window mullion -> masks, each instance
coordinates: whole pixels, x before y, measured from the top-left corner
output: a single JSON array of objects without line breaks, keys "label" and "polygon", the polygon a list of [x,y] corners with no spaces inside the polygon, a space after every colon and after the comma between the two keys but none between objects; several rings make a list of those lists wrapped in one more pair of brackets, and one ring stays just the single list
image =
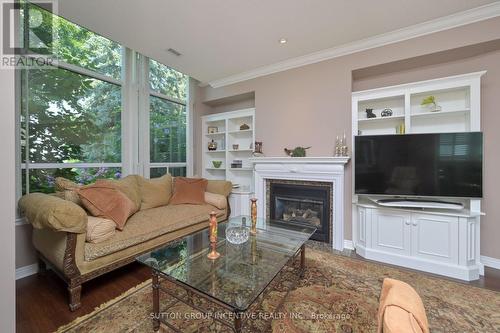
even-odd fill
[{"label": "window mullion", "polygon": [[139,115],[139,152],[141,169],[140,172],[143,176],[149,178],[150,174],[150,105],[149,82],[149,59],[141,54],[139,57],[138,69],[139,95],[138,97],[139,105],[138,111]]},{"label": "window mullion", "polygon": [[122,76],[123,80],[122,91],[122,112],[121,116],[122,124],[122,173],[123,175],[134,174],[138,174],[139,153],[138,151],[139,147],[137,126],[138,122],[138,86],[137,69],[136,52],[130,49],[123,47],[122,56]]}]

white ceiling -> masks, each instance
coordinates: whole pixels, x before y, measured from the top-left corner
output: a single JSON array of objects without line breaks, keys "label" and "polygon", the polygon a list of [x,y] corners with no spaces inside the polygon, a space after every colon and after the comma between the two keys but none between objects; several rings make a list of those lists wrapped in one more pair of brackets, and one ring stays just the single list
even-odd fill
[{"label": "white ceiling", "polygon": [[[59,14],[64,17],[183,72],[203,82],[209,82],[312,53],[350,43],[494,2],[499,0],[303,0],[116,0],[60,0],[59,5]],[[171,47],[182,53],[179,58],[165,51]],[[281,37],[288,38],[288,43],[282,46],[278,42]]]}]

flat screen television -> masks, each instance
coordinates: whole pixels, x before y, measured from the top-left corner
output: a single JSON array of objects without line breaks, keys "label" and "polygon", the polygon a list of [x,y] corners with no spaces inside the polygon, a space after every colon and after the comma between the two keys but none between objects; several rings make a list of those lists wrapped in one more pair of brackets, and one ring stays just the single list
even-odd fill
[{"label": "flat screen television", "polygon": [[403,196],[442,197],[482,198],[483,144],[483,135],[479,132],[465,132],[461,133],[419,134],[394,135],[355,136],[355,194],[361,194]]}]

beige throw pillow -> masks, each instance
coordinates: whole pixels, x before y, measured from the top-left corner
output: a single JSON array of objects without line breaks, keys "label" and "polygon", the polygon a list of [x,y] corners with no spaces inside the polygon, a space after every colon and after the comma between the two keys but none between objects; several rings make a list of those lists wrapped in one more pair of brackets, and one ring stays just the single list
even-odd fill
[{"label": "beige throw pillow", "polygon": [[88,216],[87,228],[86,237],[86,241],[92,243],[99,243],[105,241],[111,237],[115,234],[116,224],[112,220],[93,216]]},{"label": "beige throw pillow", "polygon": [[171,175],[167,174],[159,178],[147,179],[143,177],[139,176],[138,181],[141,197],[141,210],[153,208],[167,205],[171,197],[172,193],[172,179]]},{"label": "beige throw pillow", "polygon": [[130,175],[126,177],[118,180],[100,179],[96,180],[96,184],[104,185],[113,187],[127,196],[134,204],[134,208],[133,213],[137,212],[140,208],[141,204],[141,197],[138,183],[137,178],[138,176],[134,175]]},{"label": "beige throw pillow", "polygon": [[227,202],[226,197],[220,194],[217,194],[209,192],[205,192],[205,202],[221,210],[222,210],[227,208]]},{"label": "beige throw pillow", "polygon": [[62,177],[56,177],[55,182],[55,187],[57,195],[61,198],[73,202],[82,207],[83,207],[82,203],[76,191],[77,190],[83,187],[83,185],[78,184],[72,181]]}]

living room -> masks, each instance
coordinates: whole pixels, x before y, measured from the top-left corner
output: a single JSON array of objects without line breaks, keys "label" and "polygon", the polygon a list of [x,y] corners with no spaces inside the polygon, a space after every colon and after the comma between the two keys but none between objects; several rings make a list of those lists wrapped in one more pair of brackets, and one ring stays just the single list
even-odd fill
[{"label": "living room", "polygon": [[0,240],[4,246],[0,276],[3,291],[2,332],[164,331],[168,332],[500,332],[500,257],[496,171],[500,166],[496,145],[499,121],[497,93],[500,89],[500,2],[491,0],[455,1],[325,1],[214,1],[170,2],[56,1],[2,1],[2,65],[0,69],[4,110],[2,150],[8,163],[2,163],[2,223]]}]

